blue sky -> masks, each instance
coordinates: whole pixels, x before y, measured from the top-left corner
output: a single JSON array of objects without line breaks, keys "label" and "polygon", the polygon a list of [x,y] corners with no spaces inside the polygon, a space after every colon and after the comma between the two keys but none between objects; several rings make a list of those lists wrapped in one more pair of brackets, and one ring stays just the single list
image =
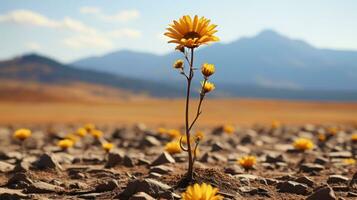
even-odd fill
[{"label": "blue sky", "polygon": [[272,29],[290,37],[302,39],[317,47],[339,49],[357,50],[357,0],[271,0],[267,1],[257,0],[222,0],[218,1],[202,0],[134,0],[130,1],[116,0],[1,0],[0,9],[0,60],[33,51],[50,56],[64,62],[69,62],[82,57],[104,54],[115,50],[126,49],[162,54],[171,51],[173,46],[166,43],[165,39],[162,35],[168,23],[184,14],[193,14],[203,15],[212,20],[212,22],[219,25],[217,34],[221,39],[223,43],[231,42],[243,36],[252,36],[265,29]]}]

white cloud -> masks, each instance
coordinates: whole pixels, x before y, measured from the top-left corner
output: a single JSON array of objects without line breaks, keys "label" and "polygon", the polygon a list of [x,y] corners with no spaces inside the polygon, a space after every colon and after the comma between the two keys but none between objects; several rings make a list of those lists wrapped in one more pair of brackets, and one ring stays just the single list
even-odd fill
[{"label": "white cloud", "polygon": [[104,21],[111,22],[125,22],[136,19],[140,17],[140,12],[137,10],[123,10],[115,14],[111,15],[107,15],[102,12],[101,12],[100,8],[96,7],[91,7],[87,6],[85,7],[81,7],[80,9],[80,13],[85,14],[91,14],[95,16]]},{"label": "white cloud", "polygon": [[133,38],[139,38],[141,36],[141,32],[137,30],[126,28],[122,28],[124,29],[119,29],[111,31],[106,34],[108,37],[115,38],[120,38],[124,37]]},{"label": "white cloud", "polygon": [[80,8],[80,13],[85,14],[99,14],[101,12],[100,9],[101,8],[90,6],[85,6]]},{"label": "white cloud", "polygon": [[41,49],[42,48],[41,45],[36,42],[27,42],[25,46],[30,50],[37,51]]},{"label": "white cloud", "polygon": [[63,29],[77,32],[86,33],[93,33],[97,31],[93,28],[88,26],[77,20],[67,17],[62,20],[55,20],[47,18],[47,17],[35,12],[28,10],[15,10],[3,15],[0,15],[0,22],[7,22],[21,24],[36,26],[51,28]]},{"label": "white cloud", "polygon": [[76,36],[64,39],[63,42],[66,46],[77,49],[84,48],[92,47],[95,48],[102,48],[106,49],[114,47],[112,41],[103,37],[96,35],[79,35],[77,36]]}]

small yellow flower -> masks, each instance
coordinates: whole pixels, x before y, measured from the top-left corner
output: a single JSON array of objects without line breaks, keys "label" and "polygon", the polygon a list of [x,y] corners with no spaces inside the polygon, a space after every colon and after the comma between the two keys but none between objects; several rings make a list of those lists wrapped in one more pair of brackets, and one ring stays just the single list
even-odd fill
[{"label": "small yellow flower", "polygon": [[242,167],[247,170],[248,169],[252,169],[256,163],[257,161],[256,162],[256,157],[254,156],[245,156],[241,158],[238,161],[239,165]]},{"label": "small yellow flower", "polygon": [[27,129],[19,129],[15,131],[13,135],[13,137],[22,141],[30,137],[32,133],[31,134],[31,130]]},{"label": "small yellow flower", "polygon": [[57,146],[58,146],[63,149],[67,149],[73,146],[74,144],[74,142],[72,140],[68,139],[62,139],[64,140],[60,140],[57,144]]},{"label": "small yellow flower", "polygon": [[337,134],[339,132],[339,128],[337,127],[331,127],[327,128],[327,133],[333,136]]},{"label": "small yellow flower", "polygon": [[184,46],[188,48],[195,48],[208,43],[213,42],[219,41],[219,38],[213,35],[218,31],[214,29],[218,26],[210,23],[210,21],[204,17],[199,18],[196,14],[193,19],[190,16],[186,15],[182,17],[177,21],[175,19],[168,29],[164,35],[172,39],[168,43],[176,43],[180,47]]},{"label": "small yellow flower", "polygon": [[182,150],[180,146],[179,141],[172,141],[168,143],[165,146],[165,151],[166,151],[171,154],[174,154],[181,153]]},{"label": "small yellow flower", "polygon": [[93,130],[92,129],[91,134],[92,136],[97,139],[101,138],[103,136],[103,132],[99,130],[95,130],[97,129]]},{"label": "small yellow flower", "polygon": [[169,129],[167,132],[168,135],[172,138],[180,138],[181,134],[179,130],[175,129]]},{"label": "small yellow flower", "polygon": [[212,83],[207,81],[205,82],[201,82],[202,88],[202,92],[204,93],[208,93],[215,89],[215,85]]},{"label": "small yellow flower", "polygon": [[223,128],[223,132],[229,134],[233,134],[235,131],[235,127],[231,125],[224,125]]},{"label": "small yellow flower", "polygon": [[319,133],[318,135],[318,139],[321,143],[322,142],[326,141],[326,135],[322,133]]},{"label": "small yellow flower", "polygon": [[273,120],[271,125],[272,129],[278,129],[281,125],[280,121],[277,120]]},{"label": "small yellow flower", "polygon": [[107,142],[102,144],[102,148],[107,152],[109,152],[112,148],[113,150],[114,144],[113,143],[109,143]]},{"label": "small yellow flower", "polygon": [[157,129],[157,132],[162,135],[163,135],[167,134],[168,130],[164,128],[161,127]]},{"label": "small yellow flower", "polygon": [[355,134],[352,134],[351,138],[352,142],[357,142],[357,133],[353,133]]},{"label": "small yellow flower", "polygon": [[199,140],[202,140],[204,136],[204,133],[201,131],[197,131],[195,134],[195,138]]},{"label": "small yellow flower", "polygon": [[76,134],[70,133],[72,134],[67,134],[65,137],[65,139],[69,139],[70,140],[74,143],[76,143],[79,139],[79,138]]},{"label": "small yellow flower", "polygon": [[76,134],[80,136],[81,137],[83,137],[87,135],[87,130],[84,128],[79,128],[78,130],[77,128]]},{"label": "small yellow flower", "polygon": [[215,73],[215,68],[214,64],[212,64],[204,63],[201,68],[201,73],[207,78],[213,74]]},{"label": "small yellow flower", "polygon": [[89,123],[85,125],[84,126],[84,127],[88,133],[89,133],[97,128],[94,126],[96,125]]},{"label": "small yellow flower", "polygon": [[177,69],[183,69],[184,65],[184,61],[182,59],[178,59],[178,61],[177,59],[173,65],[174,68]]},{"label": "small yellow flower", "polygon": [[344,158],[343,163],[347,165],[352,165],[356,164],[356,160],[352,158],[348,158],[350,159],[345,159]]},{"label": "small yellow flower", "polygon": [[223,200],[223,196],[216,194],[218,193],[218,189],[211,186],[211,185],[204,183],[203,183],[200,185],[196,183],[192,186],[192,185],[187,187],[186,191],[180,196],[182,196],[182,200]]},{"label": "small yellow flower", "polygon": [[298,150],[302,150],[303,151],[312,149],[314,147],[314,143],[309,139],[305,138],[299,138],[295,140],[293,144],[294,148]]}]

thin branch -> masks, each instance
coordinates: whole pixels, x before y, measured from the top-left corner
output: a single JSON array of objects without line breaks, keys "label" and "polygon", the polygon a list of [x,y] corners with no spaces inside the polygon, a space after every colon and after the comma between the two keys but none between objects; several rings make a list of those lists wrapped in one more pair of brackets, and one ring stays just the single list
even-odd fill
[{"label": "thin branch", "polygon": [[180,142],[180,147],[183,151],[187,152],[189,150],[185,148],[182,142],[183,135],[182,137],[181,135],[180,139],[179,144]]}]

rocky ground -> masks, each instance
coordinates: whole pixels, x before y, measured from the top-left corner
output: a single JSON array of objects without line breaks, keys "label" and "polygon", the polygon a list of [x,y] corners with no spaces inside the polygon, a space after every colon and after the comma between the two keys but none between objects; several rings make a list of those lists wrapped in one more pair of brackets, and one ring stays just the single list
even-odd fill
[{"label": "rocky ground", "polygon": [[[165,144],[173,139],[169,136],[139,125],[132,127],[97,127],[105,133],[102,139],[114,143],[115,147],[108,154],[103,150],[99,142],[90,136],[85,137],[76,142],[75,146],[65,151],[56,146],[57,142],[78,127],[71,125],[66,126],[32,127],[33,132],[32,137],[26,140],[23,149],[19,141],[12,138],[14,127],[2,127],[0,131],[0,199],[180,199],[180,195],[185,189],[177,184],[185,174],[187,157],[185,153],[171,154],[164,151]],[[236,129],[233,134],[224,133],[220,127],[213,129],[202,129],[204,135],[199,148],[199,155],[195,167],[195,182],[205,182],[219,188],[220,194],[229,199],[307,199],[312,200],[357,199],[357,166],[351,158],[357,159],[357,144],[352,142],[351,135],[356,131],[354,127],[342,127],[334,128],[323,126],[303,125],[305,126],[281,126],[274,129],[269,127],[255,126],[247,128]],[[311,138],[315,144],[314,149],[304,152],[298,151],[293,148],[292,143],[298,137]],[[254,169],[247,171],[240,167],[236,160],[245,155],[253,155],[257,157],[257,163]]]}]

